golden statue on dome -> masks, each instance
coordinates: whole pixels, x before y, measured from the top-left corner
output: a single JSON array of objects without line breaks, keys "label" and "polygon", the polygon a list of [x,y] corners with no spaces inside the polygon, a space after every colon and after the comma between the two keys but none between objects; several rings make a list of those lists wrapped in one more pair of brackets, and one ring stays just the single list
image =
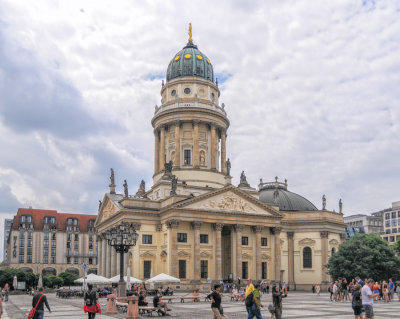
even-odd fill
[{"label": "golden statue on dome", "polygon": [[190,22],[189,24],[189,32],[188,30],[189,37],[188,42],[192,42],[192,26]]}]

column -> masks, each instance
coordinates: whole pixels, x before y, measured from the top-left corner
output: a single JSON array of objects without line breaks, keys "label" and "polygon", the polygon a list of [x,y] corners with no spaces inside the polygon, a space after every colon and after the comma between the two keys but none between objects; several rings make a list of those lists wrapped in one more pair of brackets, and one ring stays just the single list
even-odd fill
[{"label": "column", "polygon": [[194,230],[194,252],[193,256],[194,256],[193,262],[194,266],[194,274],[193,278],[194,280],[199,281],[201,277],[200,260],[200,229],[202,224],[203,223],[199,221],[195,221],[191,223]]},{"label": "column", "polygon": [[199,167],[199,121],[195,120],[196,121],[193,121],[194,130],[193,145],[193,163],[194,167]]},{"label": "column", "polygon": [[116,251],[114,247],[110,246],[111,254],[111,277],[114,277],[117,273],[117,255]]},{"label": "column", "polygon": [[159,137],[158,130],[154,130],[155,150],[154,148],[154,173],[156,173],[160,170],[159,167],[160,162],[159,157]]},{"label": "column", "polygon": [[115,275],[119,275],[120,273],[120,263],[121,265],[120,258],[120,253],[116,252],[116,270]]},{"label": "column", "polygon": [[242,279],[242,232],[244,228],[244,225],[237,224],[234,228],[235,228],[236,234],[236,280],[239,275]]},{"label": "column", "polygon": [[295,288],[294,287],[294,232],[287,232],[288,244],[288,281],[291,289]]},{"label": "column", "polygon": [[102,256],[101,261],[102,267],[102,271],[101,275],[107,277],[106,267],[107,263],[107,259],[106,256],[107,252],[106,248],[107,246],[107,242],[104,238],[102,241]]},{"label": "column", "polygon": [[112,250],[113,248],[109,245],[107,243],[107,263],[106,261],[107,267],[107,276],[108,278],[112,277],[111,267],[112,257]]},{"label": "column", "polygon": [[159,155],[159,170],[163,170],[165,167],[165,127],[162,126],[160,130],[160,139],[159,148],[160,146]]},{"label": "column", "polygon": [[281,227],[275,227],[271,229],[271,230],[274,235],[274,259],[275,277],[275,281],[281,281],[280,275],[281,265],[281,250],[280,239]]},{"label": "column", "polygon": [[174,220],[168,220],[166,224],[170,234],[169,241],[169,249],[170,247],[169,256],[169,274],[174,277],[178,277],[178,269],[177,265],[178,261],[177,250],[178,250],[177,245],[177,229],[179,225],[179,220],[172,219]]},{"label": "column", "polygon": [[226,175],[227,172],[226,167],[226,130],[224,129],[222,129],[221,136],[221,172]]},{"label": "column", "polygon": [[262,263],[261,256],[261,234],[264,228],[264,226],[258,225],[260,226],[255,226],[253,229],[255,233],[256,237],[256,279],[259,280],[261,279],[262,275],[262,266],[261,261]]},{"label": "column", "polygon": [[102,260],[102,252],[103,254],[102,247],[102,239],[100,234],[98,237],[98,243],[97,241],[98,246],[97,253],[97,262],[98,274],[101,275],[102,275],[102,270],[103,266],[101,262]]},{"label": "column", "polygon": [[[129,266],[129,251],[128,253],[124,253],[124,268],[125,274],[123,275],[127,275],[127,271]],[[133,276],[133,269],[130,269],[131,273],[130,271],[131,276]]]},{"label": "column", "polygon": [[181,157],[180,152],[181,147],[180,146],[180,123],[179,121],[175,121],[175,156],[173,166],[176,167],[180,167],[180,161]]},{"label": "column", "polygon": [[327,283],[329,282],[329,275],[327,274],[327,270],[326,266],[328,262],[328,240],[329,232],[327,231],[321,231],[320,234],[322,242],[321,243],[321,252],[322,276],[322,283],[326,284]]},{"label": "column", "polygon": [[216,128],[214,124],[211,124],[211,169],[216,169]]},{"label": "column", "polygon": [[221,280],[222,278],[222,236],[221,232],[224,225],[220,223],[216,223],[214,226],[216,234],[216,243],[215,247],[216,257],[215,263],[216,261],[215,268],[215,280]]}]

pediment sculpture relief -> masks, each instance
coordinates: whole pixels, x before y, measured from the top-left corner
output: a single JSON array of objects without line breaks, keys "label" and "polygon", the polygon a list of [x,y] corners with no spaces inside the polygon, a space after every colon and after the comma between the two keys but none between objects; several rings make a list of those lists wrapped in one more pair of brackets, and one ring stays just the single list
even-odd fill
[{"label": "pediment sculpture relief", "polygon": [[252,212],[256,211],[249,203],[239,198],[232,195],[225,195],[224,197],[216,200],[210,200],[206,207],[217,209],[230,210],[248,212]]},{"label": "pediment sculpture relief", "polygon": [[186,251],[179,251],[178,254],[179,257],[189,257],[192,255]]},{"label": "pediment sculpture relief", "polygon": [[213,257],[212,256],[209,252],[203,251],[200,253],[200,257],[207,258]]},{"label": "pediment sculpture relief", "polygon": [[306,246],[314,245],[316,242],[315,240],[309,238],[305,238],[301,240],[298,243],[299,245]]},{"label": "pediment sculpture relief", "polygon": [[115,208],[111,201],[108,201],[107,205],[106,206],[103,210],[102,218],[103,220],[108,218],[115,213]]},{"label": "pediment sculpture relief", "polygon": [[250,259],[251,257],[252,256],[246,253],[243,253],[242,255],[242,259]]},{"label": "pediment sculpture relief", "polygon": [[146,251],[142,253],[139,255],[142,257],[155,257],[155,254],[149,251]]},{"label": "pediment sculpture relief", "polygon": [[261,259],[266,260],[270,260],[270,256],[269,256],[266,254],[262,254],[261,257]]}]

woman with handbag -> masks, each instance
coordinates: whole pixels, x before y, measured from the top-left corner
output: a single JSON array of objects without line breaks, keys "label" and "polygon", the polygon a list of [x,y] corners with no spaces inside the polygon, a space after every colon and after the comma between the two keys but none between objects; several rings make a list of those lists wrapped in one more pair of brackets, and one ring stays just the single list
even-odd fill
[{"label": "woman with handbag", "polygon": [[43,289],[44,288],[40,287],[37,294],[35,294],[32,300],[32,305],[33,309],[30,311],[35,310],[33,311],[34,315],[33,318],[36,319],[43,319],[44,317],[44,304],[51,314],[51,310],[48,303],[47,298],[43,293]]},{"label": "woman with handbag", "polygon": [[101,313],[100,305],[98,304],[98,300],[97,296],[96,291],[93,290],[93,285],[89,283],[87,286],[89,290],[85,293],[84,298],[84,310],[85,314],[87,311],[88,315],[88,319],[94,319],[96,314],[97,313]]},{"label": "woman with handbag", "polygon": [[355,319],[361,319],[363,318],[362,313],[362,308],[361,291],[361,287],[359,284],[355,284],[354,287],[352,295],[352,306],[354,313]]}]

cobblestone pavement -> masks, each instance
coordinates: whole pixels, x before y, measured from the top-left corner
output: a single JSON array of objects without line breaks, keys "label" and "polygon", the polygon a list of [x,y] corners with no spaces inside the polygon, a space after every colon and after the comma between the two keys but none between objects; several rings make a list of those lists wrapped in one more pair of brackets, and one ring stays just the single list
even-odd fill
[{"label": "cobblestone pavement", "polygon": [[[329,294],[321,294],[321,296],[317,296],[310,293],[294,292],[290,292],[287,298],[283,299],[283,318],[288,319],[316,318],[337,319],[354,318],[350,302],[338,303],[340,302],[329,302]],[[59,318],[82,319],[88,317],[83,312],[83,304],[82,300],[76,299],[57,299],[54,294],[48,294],[48,300],[53,311],[51,314],[45,311],[45,318]],[[210,302],[205,302],[203,298],[200,303],[194,303],[190,301],[183,303],[175,301],[168,305],[172,308],[171,315],[172,318],[195,318],[197,319],[213,317],[210,309]],[[2,319],[25,319],[30,309],[32,297],[27,295],[22,295],[18,296],[10,296],[10,301],[4,304],[5,312]],[[398,300],[388,303],[379,302],[374,304],[375,319],[392,318],[398,318],[400,311],[400,302]],[[238,318],[248,318],[243,302],[230,301],[228,296],[224,296],[222,303],[227,318],[235,319]],[[95,316],[97,318],[105,319],[120,318],[126,318],[122,313],[114,316],[110,316],[105,314]],[[262,295],[262,302],[266,308],[271,302],[271,295]],[[263,319],[269,319],[270,316],[267,310],[262,310]],[[105,310],[106,299],[101,299],[100,303]]]}]

